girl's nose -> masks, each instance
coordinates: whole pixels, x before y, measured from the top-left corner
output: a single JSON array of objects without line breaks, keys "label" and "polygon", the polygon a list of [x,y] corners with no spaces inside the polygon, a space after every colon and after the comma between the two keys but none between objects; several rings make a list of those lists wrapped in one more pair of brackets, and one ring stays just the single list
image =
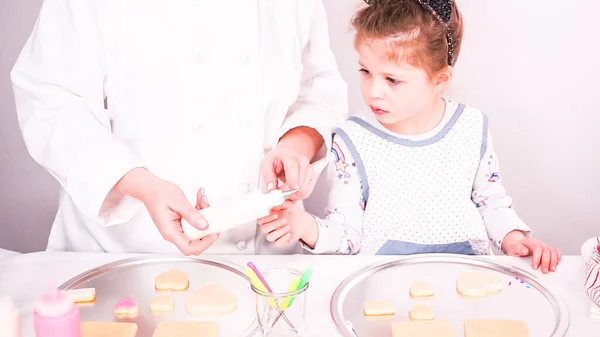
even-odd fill
[{"label": "girl's nose", "polygon": [[372,80],[369,85],[368,91],[371,99],[379,99],[383,98],[383,88],[381,82],[376,80]]}]

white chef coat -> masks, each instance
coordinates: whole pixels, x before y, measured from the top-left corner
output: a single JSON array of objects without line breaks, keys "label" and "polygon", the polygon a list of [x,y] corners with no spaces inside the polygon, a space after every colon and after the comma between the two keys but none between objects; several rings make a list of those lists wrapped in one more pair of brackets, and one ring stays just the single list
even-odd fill
[{"label": "white chef coat", "polygon": [[[209,199],[229,197],[264,188],[259,171],[261,159],[289,129],[300,126],[312,126],[324,137],[326,145],[315,168],[320,175],[330,149],[332,128],[345,117],[347,110],[346,83],[342,80],[329,44],[327,20],[321,0],[244,0],[222,1],[196,0],[45,0],[37,22],[11,73],[19,121],[26,145],[33,158],[50,172],[61,184],[60,206],[49,238],[47,250],[172,253],[178,252],[176,247],[162,238],[142,203],[132,198],[109,193],[117,181],[131,169],[142,166],[158,176],[179,185],[194,206],[198,188],[205,187]],[[246,254],[276,252],[257,232],[256,222],[222,234],[206,253]]]}]

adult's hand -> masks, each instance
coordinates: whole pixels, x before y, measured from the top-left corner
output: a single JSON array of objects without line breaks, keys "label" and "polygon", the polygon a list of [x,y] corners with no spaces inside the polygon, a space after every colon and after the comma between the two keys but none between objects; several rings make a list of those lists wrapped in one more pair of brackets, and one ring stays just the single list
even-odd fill
[{"label": "adult's hand", "polygon": [[[124,194],[129,195],[143,202],[155,224],[164,239],[174,244],[185,255],[198,255],[206,250],[218,238],[217,234],[209,235],[197,240],[190,240],[183,231],[181,225],[181,219],[185,219],[193,226],[201,230],[207,229],[208,225],[206,221],[198,210],[206,206],[199,202],[195,207],[188,201],[183,192],[177,185],[159,178],[142,168],[136,168],[126,174],[116,186],[117,190]],[[204,198],[199,191],[198,196]]]}]

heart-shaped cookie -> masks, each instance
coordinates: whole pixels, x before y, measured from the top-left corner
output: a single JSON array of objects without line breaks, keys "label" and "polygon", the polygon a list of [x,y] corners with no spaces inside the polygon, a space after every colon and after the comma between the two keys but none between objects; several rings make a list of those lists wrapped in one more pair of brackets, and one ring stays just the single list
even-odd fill
[{"label": "heart-shaped cookie", "polygon": [[486,271],[471,270],[461,272],[457,280],[456,288],[459,293],[468,297],[483,297],[490,293],[497,292],[503,290],[504,284],[500,276],[494,273]]},{"label": "heart-shaped cookie", "polygon": [[132,298],[126,297],[115,304],[114,311],[115,315],[119,318],[134,318],[138,316],[139,312],[139,304],[134,300]]},{"label": "heart-shaped cookie", "polygon": [[216,284],[212,284],[204,287],[196,291],[187,298],[185,306],[188,313],[192,315],[200,315],[223,314],[232,312],[237,309],[237,299],[235,295],[228,290]]},{"label": "heart-shaped cookie", "polygon": [[159,275],[155,280],[155,288],[158,290],[168,290],[179,291],[187,289],[189,286],[189,279],[187,275],[183,271],[179,270],[170,270]]}]

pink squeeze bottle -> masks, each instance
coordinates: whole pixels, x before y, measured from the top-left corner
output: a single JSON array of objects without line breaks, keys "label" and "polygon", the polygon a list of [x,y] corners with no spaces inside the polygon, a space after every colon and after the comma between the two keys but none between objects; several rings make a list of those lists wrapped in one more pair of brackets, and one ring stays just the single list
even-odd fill
[{"label": "pink squeeze bottle", "polygon": [[67,292],[58,290],[52,283],[48,292],[38,299],[34,313],[34,329],[36,337],[81,337],[80,320],[80,316],[79,309]]}]

